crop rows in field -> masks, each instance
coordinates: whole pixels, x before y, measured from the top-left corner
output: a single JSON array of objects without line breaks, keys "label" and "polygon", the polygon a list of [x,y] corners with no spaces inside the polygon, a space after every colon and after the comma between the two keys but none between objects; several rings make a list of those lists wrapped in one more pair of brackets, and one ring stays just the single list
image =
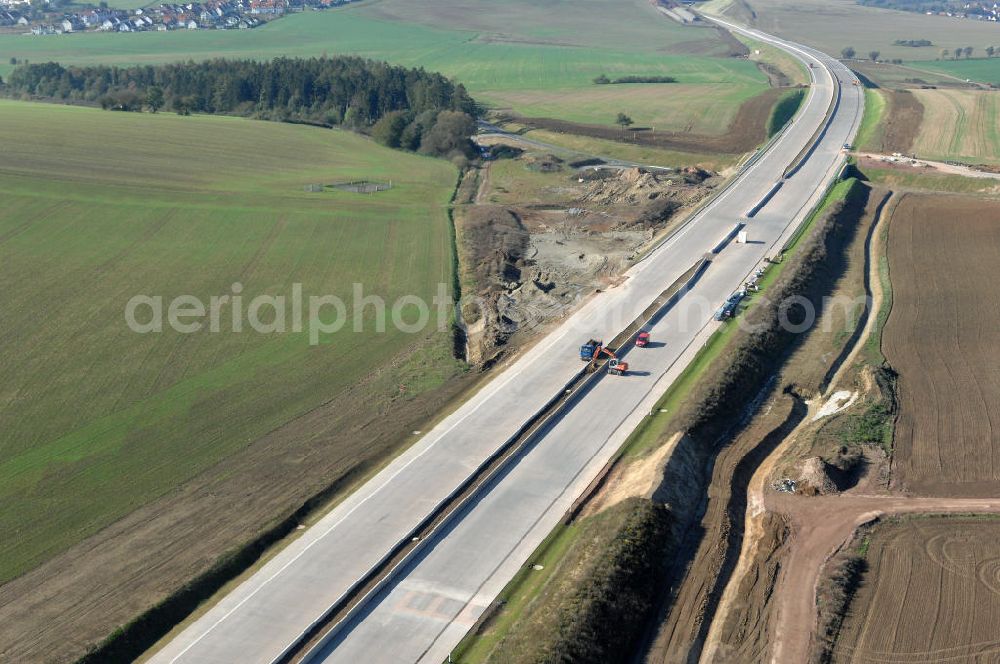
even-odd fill
[{"label": "crop rows in field", "polygon": [[928,158],[945,160],[954,159],[977,162],[1000,162],[1000,119],[996,93],[978,90],[933,89],[912,91],[924,108],[924,117],[912,147],[915,153]]},{"label": "crop rows in field", "polygon": [[861,586],[855,595],[835,648],[833,661],[839,664],[926,664],[941,662],[993,662],[1000,658],[1000,552],[1000,521],[994,518],[954,517],[919,517],[900,519],[877,525],[869,537],[865,557],[868,567]]},{"label": "crop rows in field", "polygon": [[888,254],[894,304],[883,335],[883,350],[890,364],[898,373],[899,413],[894,440],[894,474],[901,487],[925,493],[964,494],[995,493],[1000,477],[1000,323],[1000,292],[996,287],[996,270],[1000,262],[1000,206],[994,201],[953,196],[907,195],[894,211],[889,230]]}]

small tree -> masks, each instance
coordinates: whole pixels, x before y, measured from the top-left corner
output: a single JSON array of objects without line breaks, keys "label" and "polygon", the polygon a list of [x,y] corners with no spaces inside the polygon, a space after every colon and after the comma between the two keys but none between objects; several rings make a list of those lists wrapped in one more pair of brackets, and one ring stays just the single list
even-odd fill
[{"label": "small tree", "polygon": [[610,84],[611,82],[609,78],[605,74],[601,74],[593,79],[593,83],[600,85]]},{"label": "small tree", "polygon": [[947,59],[950,53],[949,49],[941,49],[940,53],[941,59]]},{"label": "small tree", "polygon": [[853,59],[856,55],[856,50],[852,47],[848,46],[841,50],[841,54],[843,59]]},{"label": "small tree", "polygon": [[985,49],[988,58],[992,58],[995,52],[995,47],[991,46],[987,46]]},{"label": "small tree", "polygon": [[474,134],[476,129],[475,120],[466,113],[459,111],[441,111],[437,116],[433,126],[422,135],[419,151],[423,153],[438,156],[453,158],[458,154],[470,159],[475,153],[475,147],[469,138]]},{"label": "small tree", "polygon": [[880,52],[876,50],[873,50],[869,52],[869,56],[870,58],[873,62],[877,62],[880,54]]},{"label": "small tree", "polygon": [[11,57],[9,61],[10,65],[15,66],[13,65],[17,65],[18,62],[16,57]]},{"label": "small tree", "polygon": [[622,128],[622,136],[624,137],[627,127],[633,125],[633,120],[625,113],[620,112],[617,114],[616,123]]},{"label": "small tree", "polygon": [[193,97],[187,96],[189,97],[174,97],[172,100],[172,109],[179,115],[186,116],[190,115],[193,108],[195,108],[195,103]]},{"label": "small tree", "polygon": [[145,101],[146,105],[152,113],[156,113],[164,104],[164,96],[162,88],[158,86],[151,86],[147,91]]},{"label": "small tree", "polygon": [[410,120],[406,113],[402,111],[393,111],[383,116],[372,128],[372,135],[373,139],[382,144],[392,148],[399,148],[402,144],[402,136]]},{"label": "small tree", "polygon": [[972,46],[966,46],[964,49],[965,56],[967,59],[971,57],[974,50]]}]

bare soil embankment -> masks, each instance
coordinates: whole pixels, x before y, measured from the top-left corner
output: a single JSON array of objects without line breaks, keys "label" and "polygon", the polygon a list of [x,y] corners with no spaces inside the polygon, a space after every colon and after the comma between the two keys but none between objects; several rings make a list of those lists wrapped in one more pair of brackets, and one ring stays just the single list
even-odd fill
[{"label": "bare soil embankment", "polygon": [[[778,514],[789,523],[786,551],[770,596],[770,658],[776,661],[894,662],[993,661],[998,645],[994,635],[981,633],[977,611],[997,615],[970,580],[990,574],[992,554],[965,545],[960,521],[918,519],[918,531],[930,522],[942,532],[919,535],[931,541],[956,537],[953,549],[982,562],[955,577],[925,545],[926,560],[916,544],[888,540],[883,551],[875,552],[876,535],[864,546],[865,534],[854,535],[856,527],[879,516],[928,513],[997,513],[1000,508],[991,458],[995,443],[985,432],[993,411],[971,412],[989,398],[971,365],[993,360],[977,353],[993,345],[988,288],[981,283],[987,264],[996,264],[992,250],[1000,206],[994,201],[962,197],[906,195],[892,209],[887,239],[893,310],[881,338],[886,358],[898,372],[899,412],[893,473],[909,470],[907,485],[895,481],[892,493],[878,482],[863,483],[845,494],[822,497],[778,493],[768,488],[769,474],[763,469],[749,515],[750,523]],[[731,610],[720,617],[724,626],[732,621],[742,594],[762,584],[752,564],[774,548],[757,527],[758,545],[745,547],[734,587],[726,588]],[[843,605],[836,597],[838,567],[844,556],[863,559],[860,590]],[[779,453],[796,455],[823,447],[824,428],[811,433],[806,425]],[[864,419],[850,410],[827,419],[840,436],[851,431],[836,424],[838,417]],[[874,248],[872,278],[877,281],[880,250]],[[718,654],[738,643],[723,637]],[[913,487],[934,497],[915,497]],[[953,420],[955,416],[964,416],[963,429]],[[770,460],[772,468],[793,467]],[[949,425],[944,431],[937,425],[943,417]],[[994,522],[975,518],[973,524]],[[952,607],[943,619],[944,607]]]},{"label": "bare soil embankment", "polygon": [[[757,326],[757,332],[736,338],[731,355],[711,367],[690,402],[678,413],[678,423],[691,434],[683,439],[664,469],[664,481],[654,497],[676,506],[706,501],[687,531],[674,570],[676,583],[664,597],[662,620],[647,652],[647,662],[695,662],[702,656],[713,617],[737,565],[742,547],[749,485],[757,468],[805,417],[807,407],[795,393],[794,381],[785,375],[772,379],[783,363],[803,342],[805,337],[784,331],[777,326],[779,304],[793,294],[817,303],[830,293],[843,269],[846,254],[858,235],[858,221],[869,199],[869,189],[856,183],[845,204],[835,204],[818,223],[776,283],[765,295],[769,300],[747,311],[748,322]],[[767,624],[768,618],[758,610],[747,610],[727,626],[727,635],[746,634],[750,623]],[[751,643],[726,643],[723,651],[761,654],[764,642]],[[773,563],[761,558],[756,568],[774,575]],[[702,475],[701,485],[678,481],[679,476]],[[774,522],[769,532],[776,549],[781,537]],[[750,592],[764,598],[770,593],[770,588],[760,587]],[[675,494],[676,486],[685,486],[685,496]],[[794,321],[796,313],[783,310]]]},{"label": "bare soil embankment", "polygon": [[881,130],[875,138],[872,146],[874,151],[886,154],[898,153],[909,154],[920,131],[924,113],[924,108],[918,97],[908,90],[883,90],[882,94],[887,96],[887,107],[884,112]]},{"label": "bare soil embankment", "polygon": [[[788,395],[779,395],[766,405],[767,416],[755,419],[719,456],[714,464],[707,505],[700,522],[689,535],[687,542],[691,562],[671,601],[671,605],[649,657],[651,661],[670,663],[688,661],[701,650],[711,623],[712,615],[733,572],[742,540],[748,484],[756,467],[795,426],[804,415],[805,405]],[[754,651],[752,644],[747,643],[748,650]]]},{"label": "bare soil embankment", "polygon": [[[701,522],[692,532],[698,548],[686,570],[648,661],[665,662],[736,662],[767,661],[778,630],[774,612],[774,590],[787,554],[791,527],[783,515],[764,512],[758,468],[791,433],[806,423],[806,405],[796,394],[810,397],[823,389],[845,360],[845,348],[855,343],[868,318],[859,314],[864,309],[838,306],[820,307],[819,318],[808,334],[795,339],[787,356],[781,355],[772,395],[754,414],[746,428],[718,454],[707,496],[707,503]],[[865,186],[862,195],[847,208],[834,211],[838,216],[827,233],[820,269],[807,272],[815,280],[810,297],[828,293],[851,300],[864,292],[865,250],[876,215],[886,197],[885,192],[870,193]]]}]

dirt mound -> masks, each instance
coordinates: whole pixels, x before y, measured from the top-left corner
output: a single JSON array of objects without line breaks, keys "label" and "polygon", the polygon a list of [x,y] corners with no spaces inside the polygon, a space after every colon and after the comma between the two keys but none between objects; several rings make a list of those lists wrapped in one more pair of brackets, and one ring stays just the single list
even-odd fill
[{"label": "dirt mound", "polygon": [[606,206],[624,205],[635,206],[665,199],[688,203],[694,197],[705,193],[692,185],[699,185],[714,175],[698,168],[689,168],[676,173],[654,173],[645,169],[634,167],[616,171],[603,171],[599,174],[589,174],[580,178],[588,182],[585,192],[581,197],[582,202]]},{"label": "dirt mound", "polygon": [[658,177],[649,172],[639,168],[630,168],[622,171],[617,178],[599,180],[592,182],[582,200],[602,205],[625,204],[634,205],[644,201],[652,201],[666,193],[666,187]]},{"label": "dirt mound", "polygon": [[540,154],[532,153],[524,156],[523,159],[526,167],[530,170],[540,172],[557,172],[563,169],[564,160],[551,154]]},{"label": "dirt mound", "polygon": [[491,290],[496,290],[508,283],[518,281],[528,243],[528,234],[516,212],[501,206],[481,205],[469,209],[462,222],[462,239],[468,251],[471,269],[478,283]]},{"label": "dirt mound", "polygon": [[831,478],[831,469],[823,459],[817,456],[804,459],[799,466],[798,491],[813,495],[823,495],[838,492],[837,483]]}]

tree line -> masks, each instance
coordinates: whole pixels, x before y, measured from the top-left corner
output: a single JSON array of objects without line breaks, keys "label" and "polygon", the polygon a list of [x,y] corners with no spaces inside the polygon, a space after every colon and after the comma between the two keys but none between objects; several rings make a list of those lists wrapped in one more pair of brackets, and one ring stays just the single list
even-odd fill
[{"label": "tree line", "polygon": [[[966,46],[954,48],[954,59],[958,59],[962,57],[969,59],[975,50],[973,46]],[[893,43],[900,45],[919,47],[932,45],[929,40],[897,40]],[[851,46],[841,49],[841,55],[843,59],[855,59],[857,56],[857,51]],[[993,46],[987,46],[984,50],[989,59],[1000,53],[1000,49],[998,49]],[[873,50],[869,52],[868,56],[874,63],[879,61],[880,51]],[[941,49],[939,59],[947,59],[953,54],[949,49]],[[893,59],[889,61],[893,64],[903,64],[903,59]]]},{"label": "tree line", "polygon": [[[425,134],[431,138],[425,153],[449,155],[455,151],[471,156],[472,146],[467,139],[474,130],[475,103],[463,86],[436,73],[417,68],[406,68],[356,57],[323,57],[317,58],[279,58],[269,61],[215,59],[210,61],[124,67],[100,65],[79,67],[55,63],[21,64],[15,68],[5,86],[6,94],[95,103],[108,110],[132,111],[169,109],[183,115],[192,113],[229,114],[272,120],[335,126],[368,132],[381,120],[391,115],[395,124],[404,119],[410,130],[406,139],[393,146],[421,150]],[[467,133],[462,136],[449,135],[457,129]],[[443,124],[432,135],[440,115]]]}]

